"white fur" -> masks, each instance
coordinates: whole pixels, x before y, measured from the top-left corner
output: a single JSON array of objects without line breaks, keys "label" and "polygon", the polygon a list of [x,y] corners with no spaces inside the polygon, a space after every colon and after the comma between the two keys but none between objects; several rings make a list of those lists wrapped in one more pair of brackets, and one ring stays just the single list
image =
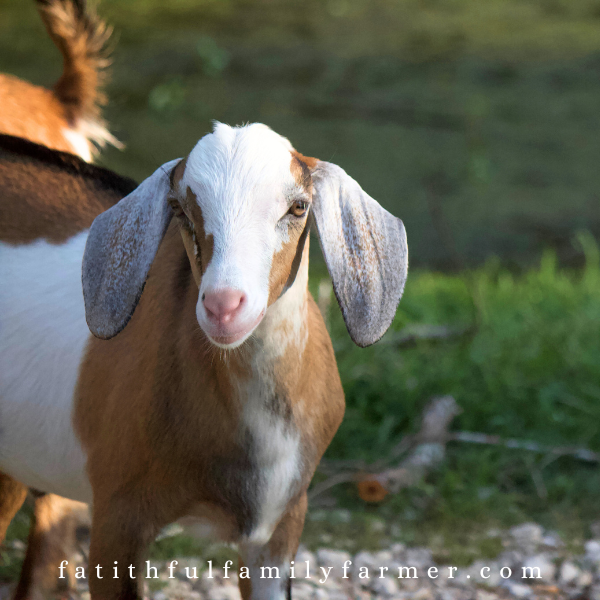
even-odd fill
[{"label": "white fur", "polygon": [[[287,583],[290,572],[290,561],[293,557],[283,557],[279,559],[273,559],[267,548],[253,545],[242,545],[239,552],[243,558],[244,564],[248,567],[251,585],[250,600],[285,600],[287,596]],[[268,569],[276,566],[277,571]]]},{"label": "white fur", "polygon": [[272,366],[286,351],[291,343],[302,356],[308,337],[306,305],[308,262],[305,258],[300,268],[294,283],[269,309],[263,321],[256,330],[255,335],[262,343],[262,350],[254,359],[254,377],[247,389],[247,399],[244,405],[241,430],[250,432],[261,479],[260,490],[260,513],[257,525],[248,538],[251,542],[259,544],[267,542],[291,497],[296,493],[303,468],[300,449],[300,434],[293,420],[289,423],[271,409],[267,402],[275,393],[275,383],[272,376]]},{"label": "white fur", "polygon": [[73,398],[80,363],[90,334],[85,319],[81,282],[81,263],[87,235],[86,231],[59,245],[40,240],[32,244],[15,246],[0,243],[0,397],[0,470],[29,486],[85,502],[91,501],[91,489],[85,473],[85,456],[73,430],[72,421]]},{"label": "white fur", "polygon": [[[269,291],[269,278],[273,256],[288,239],[288,212],[290,195],[300,193],[290,170],[293,149],[289,141],[261,123],[235,128],[217,122],[213,133],[202,138],[189,155],[179,191],[184,196],[188,186],[195,195],[202,212],[206,235],[212,235],[214,242],[213,256],[203,277],[199,296],[208,291],[230,288],[242,291],[246,296],[245,306],[236,320],[238,328],[247,334],[226,347],[235,347],[247,339],[260,316],[266,310]],[[197,320],[210,338],[212,329],[201,299],[197,306]]]},{"label": "white fur", "polygon": [[62,131],[63,135],[67,140],[71,146],[74,153],[87,162],[91,162],[92,160],[91,145],[87,138],[79,131],[69,128],[64,128]]},{"label": "white fur", "polygon": [[87,162],[92,162],[93,157],[94,147],[103,148],[107,143],[112,145],[119,149],[123,149],[124,145],[116,138],[103,126],[94,121],[79,120],[76,127],[62,128],[62,134],[72,147],[73,153],[77,155]]}]

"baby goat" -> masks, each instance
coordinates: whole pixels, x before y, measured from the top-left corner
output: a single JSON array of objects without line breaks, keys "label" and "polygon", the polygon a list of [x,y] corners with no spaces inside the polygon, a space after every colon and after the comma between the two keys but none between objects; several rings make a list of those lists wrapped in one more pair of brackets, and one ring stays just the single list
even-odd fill
[{"label": "baby goat", "polygon": [[108,143],[121,148],[121,143],[110,134],[102,117],[100,107],[106,100],[100,88],[106,76],[107,56],[105,47],[112,30],[86,6],[86,0],[37,0],[38,9],[49,35],[63,55],[63,73],[52,91],[6,74],[0,74],[0,133],[22,137],[54,149],[77,154],[86,161],[91,160],[97,146],[101,147]]},{"label": "baby goat", "polygon": [[[24,221],[19,203],[10,199],[0,221],[0,332],[0,418],[0,521],[10,519],[20,502],[13,490],[28,486],[93,504],[90,556],[90,590],[94,600],[139,598],[144,549],[164,525],[180,519],[221,540],[239,544],[240,586],[244,599],[289,598],[289,568],[296,551],[306,512],[306,491],[317,464],[343,418],[344,398],[330,338],[308,289],[309,221],[315,223],[339,304],[352,339],[362,347],[377,341],[390,325],[403,289],[407,268],[406,238],[402,222],[387,212],[338,166],[297,153],[287,140],[260,123],[235,129],[218,123],[213,132],[202,138],[186,158],[166,163],[119,203],[97,216],[89,230],[89,217],[103,202],[84,192],[76,206],[63,199],[51,208],[31,206]],[[279,567],[280,579],[260,578],[262,566]],[[120,578],[110,577],[114,564],[120,568]],[[73,173],[71,189],[82,184]]]}]

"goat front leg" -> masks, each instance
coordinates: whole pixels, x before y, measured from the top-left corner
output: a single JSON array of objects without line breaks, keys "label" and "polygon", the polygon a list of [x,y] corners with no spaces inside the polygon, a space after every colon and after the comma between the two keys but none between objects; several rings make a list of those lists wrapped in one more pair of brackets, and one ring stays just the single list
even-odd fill
[{"label": "goat front leg", "polygon": [[239,575],[239,585],[243,600],[291,600],[290,564],[296,554],[304,524],[307,505],[306,492],[292,505],[288,509],[282,518],[269,541],[264,545],[246,543],[240,546]]},{"label": "goat front leg", "polygon": [[[90,551],[89,558],[89,587],[92,600],[137,600],[143,598],[143,584],[145,575],[142,565],[143,555],[148,545],[154,538],[157,529],[151,526],[152,518],[144,509],[141,502],[106,502],[95,499],[92,518]],[[115,578],[115,566],[118,570]]]}]

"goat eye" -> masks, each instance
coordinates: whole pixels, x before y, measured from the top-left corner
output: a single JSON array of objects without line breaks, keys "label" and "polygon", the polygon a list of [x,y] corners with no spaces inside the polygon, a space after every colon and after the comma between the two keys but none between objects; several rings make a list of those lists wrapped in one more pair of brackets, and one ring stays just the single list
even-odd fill
[{"label": "goat eye", "polygon": [[297,217],[303,217],[306,213],[309,205],[308,202],[302,201],[295,201],[289,209],[288,213],[293,215]]}]

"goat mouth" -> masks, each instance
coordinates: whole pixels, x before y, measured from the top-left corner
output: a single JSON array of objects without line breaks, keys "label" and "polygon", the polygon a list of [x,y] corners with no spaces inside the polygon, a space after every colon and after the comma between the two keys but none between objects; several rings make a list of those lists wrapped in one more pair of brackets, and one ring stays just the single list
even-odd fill
[{"label": "goat mouth", "polygon": [[221,333],[218,329],[215,335],[207,333],[207,336],[211,342],[220,347],[229,347],[227,348],[235,347],[241,344],[252,332],[258,326],[265,314],[265,310],[263,309],[254,322],[250,326],[238,331],[232,333],[226,332]]}]

